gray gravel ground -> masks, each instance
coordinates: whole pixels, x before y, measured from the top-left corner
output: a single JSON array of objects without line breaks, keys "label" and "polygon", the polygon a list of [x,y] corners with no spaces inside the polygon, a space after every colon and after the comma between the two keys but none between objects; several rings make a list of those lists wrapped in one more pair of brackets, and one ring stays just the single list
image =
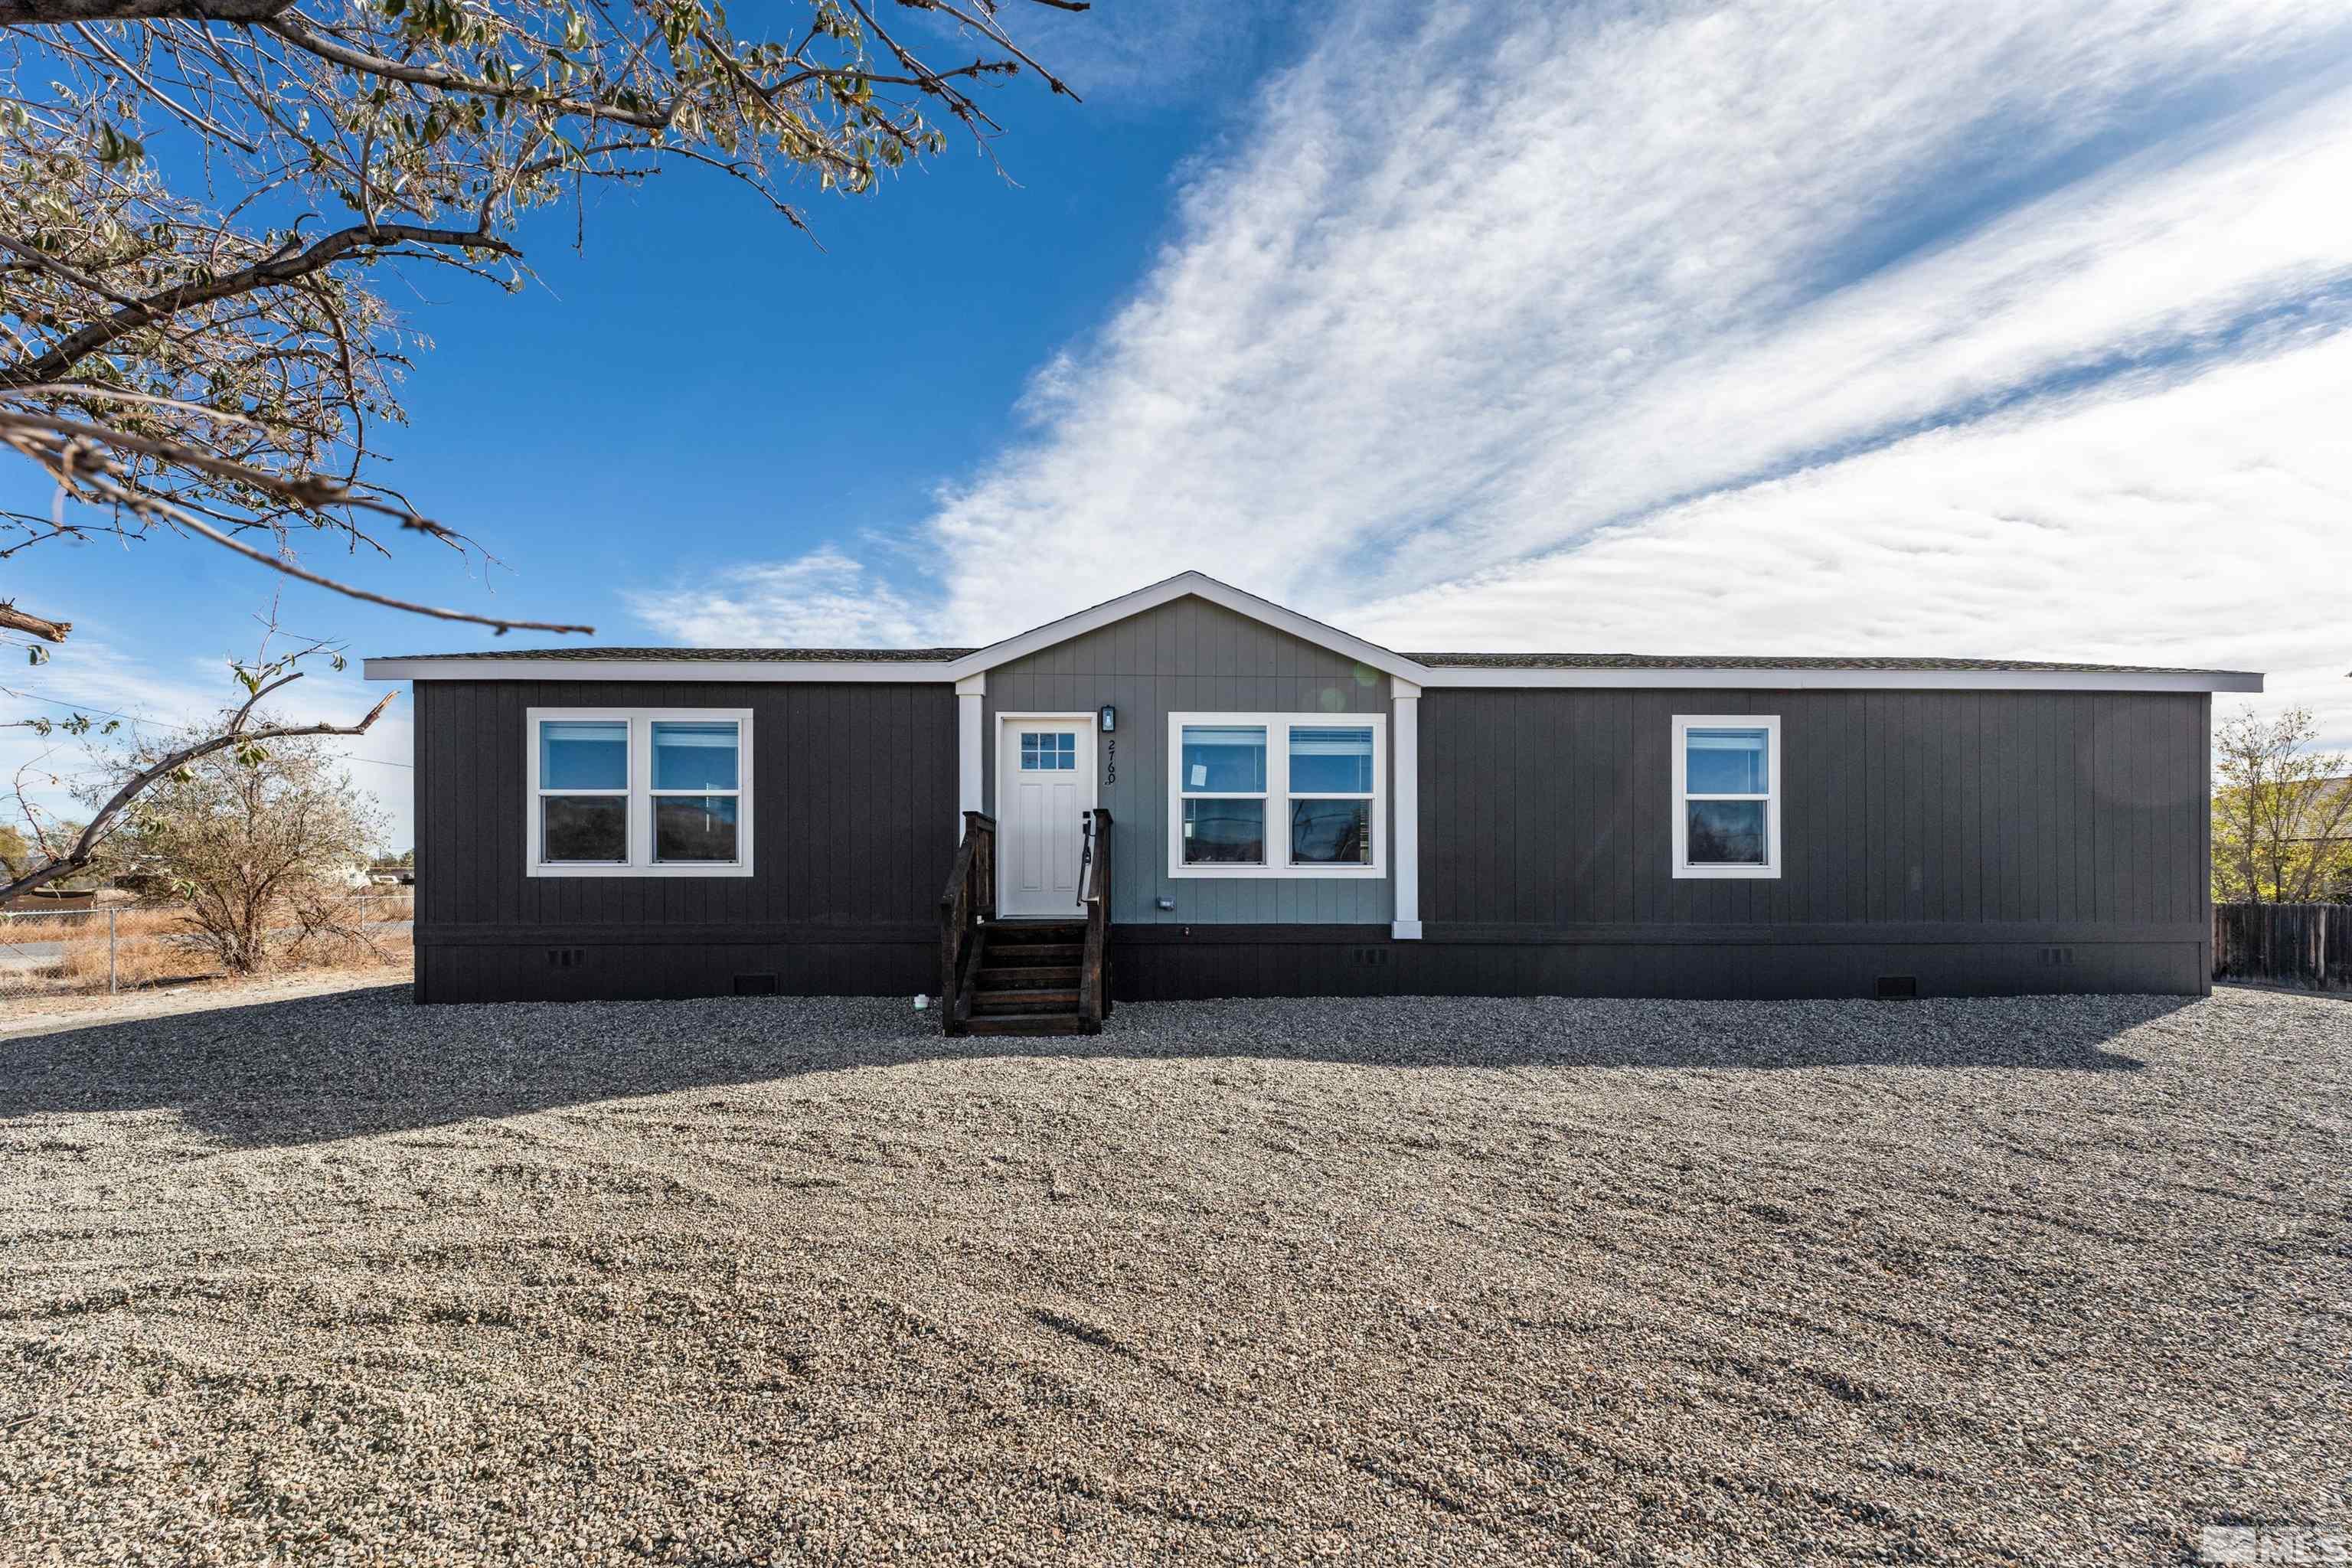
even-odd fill
[{"label": "gray gravel ground", "polygon": [[1356,1561],[2182,1563],[2207,1521],[2347,1521],[2352,1430],[2352,1002],[2240,991],[2196,1003],[2130,996],[1877,1005],[1416,1000],[1127,1006],[1095,1041],[942,1041],[900,1003],[775,1001],[419,1009],[388,988],[0,1039],[0,1559],[26,1562]]}]

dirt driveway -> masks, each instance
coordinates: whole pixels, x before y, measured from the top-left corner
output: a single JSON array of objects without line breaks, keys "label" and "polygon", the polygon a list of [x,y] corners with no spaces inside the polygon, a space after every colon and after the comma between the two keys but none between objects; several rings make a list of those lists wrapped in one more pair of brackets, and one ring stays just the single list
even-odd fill
[{"label": "dirt driveway", "polygon": [[1131,1005],[1095,1041],[943,1041],[901,1003],[776,1001],[420,1009],[383,988],[16,1034],[0,1043],[0,1553],[25,1562],[1692,1562],[2182,1563],[2203,1524],[2352,1516],[2352,1003],[2265,994],[1875,1005],[1406,1001]]}]

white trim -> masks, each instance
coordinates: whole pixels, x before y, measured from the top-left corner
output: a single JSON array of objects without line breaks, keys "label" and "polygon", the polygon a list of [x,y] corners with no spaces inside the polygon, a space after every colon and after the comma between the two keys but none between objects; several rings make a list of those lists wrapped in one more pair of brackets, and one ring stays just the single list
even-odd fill
[{"label": "white trim", "polygon": [[363,675],[367,679],[617,682],[886,683],[934,684],[951,681],[949,664],[929,661],[862,660],[704,660],[682,658],[637,660],[468,658],[460,657],[378,658],[363,660]]},{"label": "white trim", "polygon": [[2226,671],[2196,674],[1920,669],[1842,669],[1677,667],[1669,668],[1582,668],[1545,669],[1431,667],[1420,679],[1430,688],[1551,688],[1619,689],[1697,689],[2068,691],[2161,692],[2260,692],[2264,678],[2260,673]]},{"label": "white trim", "polygon": [[994,857],[997,876],[996,904],[1001,910],[1004,906],[1004,877],[1013,857],[1003,852],[1005,830],[1003,762],[1006,721],[1070,722],[1084,725],[1092,737],[1087,768],[1088,809],[1098,808],[1101,773],[1097,717],[1095,711],[998,711],[990,731],[992,762],[991,766],[999,833],[998,852]]},{"label": "white trim", "polygon": [[[526,782],[524,868],[526,878],[683,878],[748,877],[754,874],[753,712],[749,709],[532,708],[525,710]],[[539,729],[542,721],[621,722],[628,725],[628,785],[625,791],[549,792],[626,795],[626,863],[550,863],[542,860]],[[738,725],[737,859],[731,862],[657,862],[653,859],[653,806],[651,725],[656,722],[729,722]],[[729,793],[666,791],[660,793],[698,795]]]},{"label": "white trim", "polygon": [[[1676,715],[1672,720],[1672,876],[1679,879],[1773,879],[1782,876],[1782,796],[1783,762],[1780,718],[1776,715]],[[1767,789],[1764,794],[1768,858],[1763,865],[1728,864],[1691,865],[1687,859],[1687,734],[1692,728],[1763,729],[1767,733]],[[1756,796],[1703,796],[1699,798],[1752,799]]]},{"label": "white trim", "polygon": [[959,810],[954,837],[960,844],[963,832],[963,813],[985,811],[983,797],[985,760],[982,753],[984,697],[977,693],[966,694],[958,689],[958,755]]},{"label": "white trim", "polygon": [[2264,678],[2258,672],[2078,672],[2046,670],[1672,667],[1543,668],[1429,666],[1192,570],[949,660],[892,660],[501,659],[458,657],[376,658],[362,661],[366,679],[387,680],[559,680],[863,683],[957,683],[959,695],[992,668],[1190,595],[1195,596],[1378,670],[1404,687],[1633,689],[1696,689],[1822,690],[1877,689],[1999,691],[2261,692]]},{"label": "white trim", "polygon": [[1393,700],[1394,732],[1391,788],[1395,862],[1392,936],[1399,940],[1418,940],[1422,934],[1418,899],[1418,711],[1421,689],[1398,680]]},{"label": "white trim", "polygon": [[[1391,677],[1434,689],[1496,689],[2067,691],[2186,693],[2261,693],[2266,678],[2260,672],[2160,673],[1907,669],[1844,669],[1675,667],[1667,668],[1503,668],[1415,666],[1399,655],[1388,655],[1412,673]],[[374,680],[543,680],[639,682],[942,684],[965,680],[955,665],[936,662],[822,660],[772,661],[511,659],[371,658],[363,661],[364,679]]]},{"label": "white trim", "polygon": [[[1353,712],[1171,712],[1168,714],[1167,792],[1168,795],[1167,875],[1175,879],[1359,879],[1388,877],[1387,821],[1393,792],[1388,781],[1387,715]],[[1268,862],[1259,866],[1186,865],[1182,858],[1182,730],[1187,725],[1262,726],[1266,730],[1265,834]],[[1290,729],[1296,726],[1314,728],[1368,728],[1372,731],[1371,862],[1366,865],[1297,865],[1288,862],[1287,811]],[[1258,792],[1225,792],[1191,798],[1258,798]],[[1356,798],[1343,795],[1313,794],[1302,799]],[[1278,844],[1282,858],[1273,857]]]},{"label": "white trim", "polygon": [[1423,668],[1407,658],[1192,570],[1000,641],[961,658],[948,667],[955,677],[982,671],[1189,595],[1195,596],[1394,677],[1422,679]]}]

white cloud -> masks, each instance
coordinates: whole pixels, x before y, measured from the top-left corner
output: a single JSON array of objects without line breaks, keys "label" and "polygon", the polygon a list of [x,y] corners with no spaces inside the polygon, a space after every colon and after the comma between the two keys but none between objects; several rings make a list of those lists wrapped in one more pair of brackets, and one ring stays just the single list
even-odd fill
[{"label": "white cloud", "polygon": [[677,642],[714,647],[796,646],[852,647],[903,646],[921,640],[917,605],[872,569],[829,545],[793,560],[740,566],[719,577],[657,591],[628,594],[625,598],[637,617]]},{"label": "white cloud", "polygon": [[[2080,5],[1951,4],[1364,8],[1339,13],[1306,62],[1265,85],[1237,152],[1189,177],[1177,237],[1102,331],[1042,366],[1027,399],[1035,431],[949,495],[928,523],[945,638],[980,642],[1192,565],[1342,624],[1474,646],[1925,651],[2269,664],[2352,734],[2352,716],[2326,683],[2352,661],[2282,603],[2281,578],[2338,583],[2352,454],[2321,416],[2352,390],[2334,333],[2352,313],[2352,34],[2331,8],[2133,0]],[[891,595],[886,615],[922,622],[922,595]]]},{"label": "white cloud", "polygon": [[1350,626],[1391,647],[1754,654],[1977,655],[2252,668],[2272,672],[2266,700],[2314,708],[2339,743],[2352,742],[2352,640],[2328,602],[2352,579],[2352,463],[2340,411],[2352,402],[2352,333],[2141,396],[2094,400],[1923,434],[1869,454],[1680,505],[1568,550],[1357,609]]}]

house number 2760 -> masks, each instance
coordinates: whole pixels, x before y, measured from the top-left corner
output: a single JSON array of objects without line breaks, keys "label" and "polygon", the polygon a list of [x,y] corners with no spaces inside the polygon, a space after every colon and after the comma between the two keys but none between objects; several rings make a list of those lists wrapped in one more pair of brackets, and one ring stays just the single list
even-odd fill
[{"label": "house number 2760", "polygon": [[1106,765],[1104,780],[1105,784],[1115,784],[1117,776],[1116,768],[1116,740],[1107,740],[1106,744]]}]

